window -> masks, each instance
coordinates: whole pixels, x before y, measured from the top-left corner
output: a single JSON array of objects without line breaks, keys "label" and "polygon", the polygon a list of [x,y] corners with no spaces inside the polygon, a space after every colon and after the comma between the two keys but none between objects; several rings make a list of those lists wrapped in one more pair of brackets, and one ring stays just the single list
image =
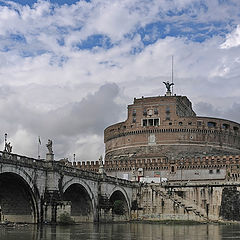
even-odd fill
[{"label": "window", "polygon": [[160,124],[160,119],[158,118],[150,118],[148,119],[142,119],[142,126],[159,126]]},{"label": "window", "polygon": [[192,125],[192,122],[188,122],[188,125]]},{"label": "window", "polygon": [[179,122],[179,125],[182,126],[184,124],[181,122]]},{"label": "window", "polygon": [[154,126],[159,126],[159,119],[154,119]]},{"label": "window", "polygon": [[142,124],[143,126],[147,126],[147,119],[143,119]]},{"label": "window", "polygon": [[170,112],[170,107],[168,106],[166,106],[166,113],[169,114]]},{"label": "window", "polygon": [[156,108],[154,108],[154,114],[158,114],[158,109]]},{"label": "window", "polygon": [[217,169],[216,172],[218,174],[220,174],[220,169]]},{"label": "window", "polygon": [[229,127],[229,124],[224,124],[226,123],[222,124],[222,128],[226,130],[229,129],[230,125]]},{"label": "window", "polygon": [[208,122],[208,127],[212,128],[210,127],[216,127],[216,123],[214,122]]},{"label": "window", "polygon": [[197,121],[197,126],[201,126],[202,125],[202,121]]},{"label": "window", "polygon": [[134,123],[136,123],[136,118],[134,117],[132,121]]},{"label": "window", "polygon": [[134,109],[132,113],[132,116],[136,116],[136,110]]},{"label": "window", "polygon": [[234,126],[233,129],[234,131],[238,131],[240,129],[238,127]]},{"label": "window", "polygon": [[153,119],[148,119],[149,126],[153,126]]},{"label": "window", "polygon": [[172,125],[172,122],[169,122],[169,125]]},{"label": "window", "polygon": [[143,115],[146,116],[147,116],[147,110],[145,108],[143,111]]},{"label": "window", "polygon": [[213,170],[211,168],[209,171],[209,174],[213,174]]}]

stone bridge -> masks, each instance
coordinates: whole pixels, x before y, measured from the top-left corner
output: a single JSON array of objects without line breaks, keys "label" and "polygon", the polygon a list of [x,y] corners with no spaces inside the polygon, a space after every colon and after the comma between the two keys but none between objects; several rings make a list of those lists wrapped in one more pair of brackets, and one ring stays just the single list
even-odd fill
[{"label": "stone bridge", "polygon": [[[40,223],[45,222],[55,223],[59,221],[60,217],[67,213],[77,222],[87,221],[91,222],[96,221],[100,221],[129,220],[132,204],[136,198],[138,184],[108,176],[104,174],[89,172],[73,167],[66,166],[56,161],[51,161],[39,160],[17,155],[0,152],[0,221],[6,220],[14,222]],[[114,205],[117,201],[121,209],[115,210]]]}]

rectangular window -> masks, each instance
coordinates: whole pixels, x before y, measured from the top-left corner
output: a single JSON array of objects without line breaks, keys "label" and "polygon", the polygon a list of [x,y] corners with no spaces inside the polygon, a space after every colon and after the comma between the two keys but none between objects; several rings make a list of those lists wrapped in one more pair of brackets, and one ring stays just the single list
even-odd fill
[{"label": "rectangular window", "polygon": [[148,119],[149,126],[153,126],[153,119]]},{"label": "rectangular window", "polygon": [[170,112],[170,107],[168,106],[166,106],[166,113],[169,114]]},{"label": "rectangular window", "polygon": [[154,126],[159,126],[159,119],[154,119]]},{"label": "rectangular window", "polygon": [[229,124],[222,124],[222,128],[225,129],[229,129],[230,125],[229,127]]},{"label": "rectangular window", "polygon": [[142,121],[142,125],[145,126],[147,126],[147,119],[143,119]]},{"label": "rectangular window", "polygon": [[158,118],[150,118],[148,119],[142,119],[142,126],[159,126],[160,124],[160,119]]},{"label": "rectangular window", "polygon": [[216,123],[214,122],[208,122],[208,127],[212,127],[210,128],[215,127],[216,127]]}]

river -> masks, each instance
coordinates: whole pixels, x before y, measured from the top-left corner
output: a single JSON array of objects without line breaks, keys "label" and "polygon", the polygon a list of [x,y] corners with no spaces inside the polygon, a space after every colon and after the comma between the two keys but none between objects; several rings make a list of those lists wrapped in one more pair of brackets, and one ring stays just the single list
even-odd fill
[{"label": "river", "polygon": [[137,223],[93,224],[88,223],[84,224],[69,226],[55,226],[45,225],[41,227],[34,225],[20,225],[5,227],[7,226],[0,226],[0,240],[82,240],[133,240],[173,240],[177,239],[188,240],[220,240],[224,239],[228,240],[233,239],[240,239],[240,225],[236,224],[232,225],[204,224],[196,224],[192,225],[184,224],[178,225],[180,224]]}]

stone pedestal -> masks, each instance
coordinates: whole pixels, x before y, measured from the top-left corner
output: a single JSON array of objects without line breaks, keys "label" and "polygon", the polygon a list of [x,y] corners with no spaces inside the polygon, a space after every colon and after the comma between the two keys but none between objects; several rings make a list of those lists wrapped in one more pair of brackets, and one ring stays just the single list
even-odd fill
[{"label": "stone pedestal", "polygon": [[2,155],[3,158],[7,159],[11,159],[12,155],[5,151],[4,151]]},{"label": "stone pedestal", "polygon": [[47,153],[46,156],[46,161],[54,161],[54,154],[52,153]]},{"label": "stone pedestal", "polygon": [[171,96],[171,91],[167,91],[166,94],[166,96]]},{"label": "stone pedestal", "polygon": [[102,174],[106,173],[105,172],[103,165],[100,165],[99,169],[99,173]]}]

